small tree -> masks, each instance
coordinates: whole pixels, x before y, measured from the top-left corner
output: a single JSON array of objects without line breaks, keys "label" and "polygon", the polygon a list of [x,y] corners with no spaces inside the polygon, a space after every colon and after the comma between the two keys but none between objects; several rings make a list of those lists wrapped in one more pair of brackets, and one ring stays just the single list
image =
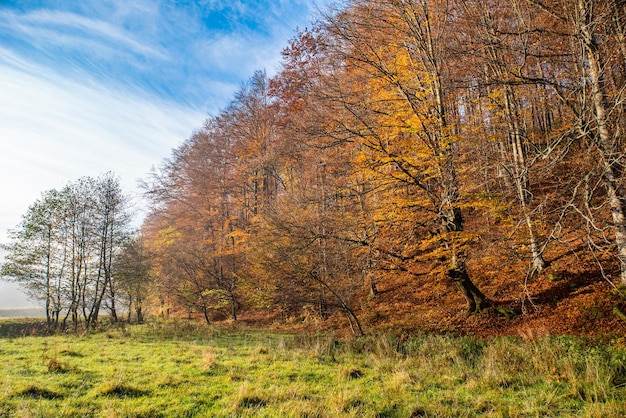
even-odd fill
[{"label": "small tree", "polygon": [[5,262],[1,267],[0,273],[3,278],[14,281],[20,285],[32,299],[43,302],[45,306],[47,322],[49,327],[54,328],[58,326],[60,312],[63,308],[62,289],[62,282],[64,278],[68,260],[65,245],[65,231],[63,227],[63,195],[54,189],[43,193],[41,197],[30,206],[17,227],[9,231],[10,244],[2,244],[2,248],[7,252]]},{"label": "small tree", "polygon": [[128,319],[130,323],[133,311],[134,311],[137,323],[143,323],[145,314],[145,305],[151,294],[152,279],[151,268],[152,257],[144,245],[141,235],[135,235],[127,240],[123,245],[113,267],[115,274],[113,278],[126,304]]}]

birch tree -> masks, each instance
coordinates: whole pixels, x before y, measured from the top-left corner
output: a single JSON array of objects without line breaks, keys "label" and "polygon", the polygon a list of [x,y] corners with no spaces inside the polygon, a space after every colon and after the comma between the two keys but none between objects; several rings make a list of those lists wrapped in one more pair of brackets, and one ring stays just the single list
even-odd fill
[{"label": "birch tree", "polygon": [[69,320],[75,330],[82,321],[87,329],[96,324],[101,306],[106,303],[110,310],[110,319],[116,320],[115,302],[116,298],[115,290],[113,262],[129,229],[128,199],[122,193],[118,178],[109,173],[96,179],[83,177],[59,190],[54,189],[44,192],[41,198],[29,208],[22,221],[10,234],[11,242],[3,246],[7,252],[7,260],[2,267],[2,276],[16,281],[26,289],[34,299],[42,302],[46,308],[48,323],[52,328],[61,327],[66,329]]}]

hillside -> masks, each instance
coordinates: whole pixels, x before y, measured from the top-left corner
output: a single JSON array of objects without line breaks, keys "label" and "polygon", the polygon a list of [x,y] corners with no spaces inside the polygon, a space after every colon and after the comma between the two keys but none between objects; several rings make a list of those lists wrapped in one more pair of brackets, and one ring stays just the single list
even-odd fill
[{"label": "hillside", "polygon": [[[483,272],[469,269],[493,304],[482,313],[468,316],[465,301],[452,283],[444,283],[425,274],[411,281],[389,279],[378,284],[379,293],[374,297],[363,297],[359,303],[358,314],[367,333],[390,332],[400,335],[413,335],[421,333],[449,333],[457,335],[493,336],[516,335],[531,339],[547,335],[612,336],[621,337],[626,331],[626,320],[615,313],[616,306],[623,312],[626,307],[625,299],[608,280],[602,277],[597,265],[591,260],[581,260],[579,255],[572,253],[560,254],[552,254],[550,267],[539,275],[534,275],[527,279],[519,273],[524,267],[523,263],[504,267],[500,270]],[[250,325],[310,333],[322,330],[346,334],[350,332],[345,316],[336,314],[324,321],[313,316],[300,315],[283,321],[265,311],[258,312],[250,311],[242,315],[242,321]]]}]

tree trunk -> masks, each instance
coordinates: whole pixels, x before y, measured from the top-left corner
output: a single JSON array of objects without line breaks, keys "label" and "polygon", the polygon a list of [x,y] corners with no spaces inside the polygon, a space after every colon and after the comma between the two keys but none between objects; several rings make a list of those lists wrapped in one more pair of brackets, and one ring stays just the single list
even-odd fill
[{"label": "tree trunk", "polygon": [[621,152],[611,132],[603,73],[603,64],[596,37],[592,29],[594,22],[591,7],[583,0],[578,0],[578,7],[579,16],[578,21],[581,41],[585,50],[592,92],[593,103],[597,127],[598,145],[606,179],[607,195],[613,223],[617,256],[620,263],[620,283],[626,286],[626,220],[624,204],[624,197],[619,186],[621,182],[620,162]]},{"label": "tree trunk", "polygon": [[370,283],[369,281],[370,287],[369,285],[370,291],[370,296],[373,297],[377,296],[379,292],[377,288],[376,283],[373,279],[370,279]]},{"label": "tree trunk", "polygon": [[533,272],[539,273],[546,267],[546,263],[542,256],[535,232],[535,222],[534,217],[529,208],[531,202],[532,196],[530,192],[530,182],[528,172],[526,165],[526,155],[523,142],[524,132],[519,120],[517,101],[516,100],[511,86],[505,85],[505,106],[509,128],[510,143],[513,162],[513,169],[511,173],[514,177],[516,189],[522,213],[528,229],[529,241],[531,252]]},{"label": "tree trunk", "polygon": [[459,266],[456,268],[448,270],[448,276],[457,286],[464,296],[466,300],[469,314],[479,313],[484,309],[489,306],[489,301],[485,296],[475,285],[471,280],[464,266]]},{"label": "tree trunk", "polygon": [[232,297],[231,302],[231,316],[233,320],[233,321],[237,321],[237,305],[238,303],[234,297]]},{"label": "tree trunk", "polygon": [[127,307],[128,311],[127,312],[127,323],[131,324],[132,314],[132,307],[133,309],[132,297],[131,297]]},{"label": "tree trunk", "polygon": [[[450,265],[447,275],[457,286],[466,299],[467,304],[468,314],[479,313],[489,305],[489,301],[473,282],[467,272],[465,264],[463,260],[459,258],[459,254],[453,248],[454,246],[444,238],[443,245],[450,254]],[[442,220],[442,232],[445,236],[451,232],[459,232],[463,230],[463,221],[461,209],[455,206],[450,206]]]},{"label": "tree trunk", "polygon": [[141,304],[137,303],[136,306],[135,311],[136,309],[137,322],[138,324],[142,324],[144,322],[144,318],[142,309]]},{"label": "tree trunk", "polygon": [[[202,310],[204,319],[208,326],[209,324],[210,326],[210,319],[208,315],[208,309],[205,307],[203,307]],[[139,317],[140,312],[140,308],[139,307],[138,316]]]}]

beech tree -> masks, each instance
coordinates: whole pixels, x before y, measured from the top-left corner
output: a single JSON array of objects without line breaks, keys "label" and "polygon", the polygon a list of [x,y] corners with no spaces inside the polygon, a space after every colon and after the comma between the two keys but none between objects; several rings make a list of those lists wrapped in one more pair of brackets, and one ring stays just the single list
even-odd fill
[{"label": "beech tree", "polygon": [[[409,201],[402,206],[422,212],[414,220],[414,224],[424,235],[417,239],[426,247],[430,241],[438,244],[435,257],[443,257],[447,263],[445,275],[457,285],[465,297],[470,312],[481,311],[488,303],[487,299],[471,280],[466,268],[466,252],[467,236],[464,230],[460,190],[455,159],[458,138],[449,122],[454,99],[449,85],[446,49],[446,24],[449,14],[446,2],[412,1],[354,1],[345,11],[327,17],[328,51],[339,60],[337,67],[341,73],[332,86],[335,114],[343,114],[346,118],[335,122],[344,126],[347,140],[358,141],[364,153],[362,159],[386,183],[409,189]],[[415,253],[402,256],[406,258],[415,257]]]},{"label": "beech tree", "polygon": [[[564,10],[565,16],[573,25],[584,56],[579,62],[582,67],[582,74],[589,83],[590,97],[592,112],[588,134],[592,140],[592,150],[597,156],[600,163],[613,225],[617,257],[620,264],[620,283],[626,286],[626,212],[623,180],[624,151],[621,144],[624,126],[623,114],[624,108],[624,86],[610,95],[607,86],[607,69],[613,58],[607,43],[612,38],[611,33],[603,32],[602,27],[619,28],[611,24],[615,15],[617,22],[623,21],[624,4],[612,1],[606,2],[587,0],[579,0],[575,2],[566,2]],[[622,66],[622,71],[617,71],[618,80],[623,81],[623,56],[616,61]],[[623,32],[618,34],[617,39],[623,38]]]},{"label": "beech tree", "polygon": [[[586,148],[586,154],[597,162],[582,166],[586,170],[579,170],[575,175],[576,181],[567,190],[572,194],[564,210],[573,209],[587,221],[590,231],[612,230],[614,254],[620,266],[619,283],[626,284],[626,224],[623,185],[623,159],[622,134],[624,127],[624,49],[621,41],[624,37],[624,3],[617,1],[573,0],[546,1],[526,0],[523,4],[538,11],[532,29],[545,35],[537,45],[537,53],[551,58],[543,73],[534,75],[522,73],[524,77],[535,80],[550,88],[563,104],[563,108],[571,121],[569,135]],[[548,53],[557,39],[560,55]],[[609,208],[607,220],[605,208]]]},{"label": "beech tree", "polygon": [[[239,305],[237,290],[238,271],[242,254],[238,240],[234,239],[233,233],[237,227],[242,211],[238,206],[235,194],[237,190],[232,183],[232,175],[234,156],[231,151],[230,139],[220,134],[220,128],[217,120],[212,120],[175,151],[174,159],[168,162],[159,173],[153,173],[152,183],[146,185],[146,192],[158,209],[152,213],[144,233],[154,257],[154,274],[162,282],[162,290],[170,294],[188,310],[202,312],[206,320],[210,320],[209,311],[230,306],[229,314],[235,320]],[[229,298],[225,303],[209,303],[208,294],[213,296],[216,292]]]},{"label": "beech tree", "polygon": [[159,245],[159,259],[170,260],[161,263],[160,271],[167,287],[173,290],[188,307],[202,312],[209,321],[208,311],[228,307],[231,318],[236,319],[241,297],[238,287],[240,279],[245,277],[246,239],[250,224],[273,200],[282,186],[275,153],[272,113],[267,92],[267,76],[262,72],[257,72],[248,83],[243,85],[229,106],[217,116],[208,119],[203,127],[175,151],[173,158],[165,163],[160,173],[154,173],[150,184],[146,185],[147,194],[159,208],[153,214],[154,221],[160,225],[151,240],[160,242],[158,236],[165,231],[174,231],[174,241],[165,247]]},{"label": "beech tree", "polygon": [[354,221],[355,197],[349,195],[350,182],[348,174],[351,168],[343,149],[339,147],[331,147],[321,151],[309,137],[307,143],[300,142],[300,149],[289,166],[284,181],[286,192],[279,194],[272,205],[268,206],[252,225],[250,236],[250,267],[248,274],[271,302],[279,306],[284,313],[310,308],[319,318],[325,318],[334,311],[343,312],[354,334],[363,334],[363,329],[354,307],[356,297],[363,289],[363,277],[360,273],[362,246],[350,237],[357,225]]},{"label": "beech tree", "polygon": [[469,85],[473,84],[483,91],[483,114],[479,116],[478,125],[486,140],[492,140],[498,148],[492,157],[499,161],[499,171],[515,194],[522,220],[526,225],[530,250],[531,272],[541,272],[546,266],[536,229],[536,212],[533,206],[533,193],[531,181],[533,167],[538,161],[535,156],[541,153],[539,145],[531,141],[522,103],[533,103],[527,88],[534,83],[518,75],[521,67],[528,66],[535,68],[539,63],[531,59],[534,53],[528,45],[532,43],[532,34],[524,24],[533,18],[532,13],[525,12],[517,0],[494,2],[479,0],[465,0],[459,2],[459,10],[464,17],[457,27],[457,36],[469,45],[460,46],[473,60],[459,59],[457,65],[465,65],[473,71],[465,69],[461,75]]}]

